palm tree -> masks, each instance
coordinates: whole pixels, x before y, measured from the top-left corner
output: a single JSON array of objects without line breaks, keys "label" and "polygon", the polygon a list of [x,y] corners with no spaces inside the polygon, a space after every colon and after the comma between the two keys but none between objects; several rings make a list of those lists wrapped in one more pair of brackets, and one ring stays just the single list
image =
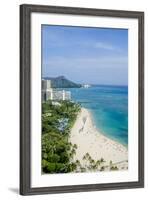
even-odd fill
[{"label": "palm tree", "polygon": [[74,149],[77,149],[77,145],[75,143],[73,146]]},{"label": "palm tree", "polygon": [[105,167],[103,165],[100,170],[100,171],[104,171],[105,169]]},{"label": "palm tree", "polygon": [[95,164],[95,163],[94,159],[90,158],[89,159],[89,160],[91,164]]},{"label": "palm tree", "polygon": [[84,155],[83,158],[83,160],[86,160],[86,155]]},{"label": "palm tree", "polygon": [[101,163],[101,161],[99,160],[98,161],[97,159],[96,164],[98,167]]},{"label": "palm tree", "polygon": [[85,156],[86,156],[86,157],[88,160],[90,156],[88,152],[87,152]]},{"label": "palm tree", "polygon": [[101,163],[104,163],[105,161],[102,157],[100,160]]},{"label": "palm tree", "polygon": [[113,163],[112,160],[110,160],[110,166],[111,168]]},{"label": "palm tree", "polygon": [[74,149],[71,150],[72,155],[75,155],[76,154],[76,150]]},{"label": "palm tree", "polygon": [[82,167],[81,168],[81,172],[86,172],[86,168]]},{"label": "palm tree", "polygon": [[117,166],[113,166],[109,169],[112,170],[118,170],[118,167]]},{"label": "palm tree", "polygon": [[72,171],[76,170],[76,164],[75,163],[71,163],[71,169]]},{"label": "palm tree", "polygon": [[80,161],[78,160],[76,160],[76,165],[79,166],[80,166]]},{"label": "palm tree", "polygon": [[51,147],[50,145],[50,153],[53,155],[56,150],[56,145],[52,145]]}]

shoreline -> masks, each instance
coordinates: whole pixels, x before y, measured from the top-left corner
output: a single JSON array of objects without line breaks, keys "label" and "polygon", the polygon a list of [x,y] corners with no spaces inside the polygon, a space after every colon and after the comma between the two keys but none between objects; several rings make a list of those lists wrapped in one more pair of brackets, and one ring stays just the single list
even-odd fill
[{"label": "shoreline", "polygon": [[[104,166],[104,170],[102,171],[110,171],[110,169],[111,165],[117,167],[119,171],[120,170],[127,170],[128,168],[128,148],[122,144],[112,139],[111,139],[100,132],[96,127],[93,122],[92,115],[89,110],[86,109],[82,107],[80,112],[78,115],[74,125],[72,129],[71,128],[71,133],[69,139],[69,140],[73,145],[76,144],[77,146],[76,153],[73,158],[72,160],[74,161],[79,160],[80,163],[82,167],[86,167],[86,160],[83,159],[87,152],[95,162],[96,161],[102,159],[105,161],[103,165]],[[88,171],[92,171],[91,168],[90,170],[86,170]]]},{"label": "shoreline", "polygon": [[117,143],[118,143],[124,147],[128,149],[128,143],[127,145],[122,143],[123,142],[118,141],[116,138],[110,137],[102,131],[96,126],[94,122],[93,115],[90,110],[83,107],[82,108],[82,109],[86,109],[89,113],[92,123],[93,127],[95,128],[98,133],[111,140]]}]

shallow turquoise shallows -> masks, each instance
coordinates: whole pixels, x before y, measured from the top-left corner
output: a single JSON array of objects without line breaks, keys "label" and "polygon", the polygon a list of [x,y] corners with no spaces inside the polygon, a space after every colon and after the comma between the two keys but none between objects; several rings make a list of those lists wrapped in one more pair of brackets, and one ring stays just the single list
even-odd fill
[{"label": "shallow turquoise shallows", "polygon": [[103,134],[110,138],[115,140],[127,146],[128,144],[128,87],[126,86],[105,86],[98,85],[88,88],[77,88],[67,89],[65,90],[71,91],[72,100],[79,102],[83,107],[88,109],[91,111],[94,124],[99,131]]}]

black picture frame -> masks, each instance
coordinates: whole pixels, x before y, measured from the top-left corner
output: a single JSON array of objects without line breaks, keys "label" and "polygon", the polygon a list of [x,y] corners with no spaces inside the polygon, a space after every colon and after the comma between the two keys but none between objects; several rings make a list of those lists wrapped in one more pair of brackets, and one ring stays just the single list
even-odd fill
[{"label": "black picture frame", "polygon": [[[108,190],[138,188],[144,187],[144,13],[135,11],[108,10],[100,9],[96,9],[69,7],[46,6],[44,5],[32,5],[24,4],[20,6],[20,194],[23,195],[44,194],[55,193],[61,193],[91,191]],[[68,14],[74,15],[101,16],[111,17],[126,18],[133,18],[138,19],[138,55],[139,57],[138,62],[138,66],[139,72],[138,79],[139,83],[138,88],[139,92],[138,97],[139,104],[138,127],[138,135],[139,139],[138,144],[138,182],[124,182],[101,184],[75,185],[65,186],[43,187],[31,188],[31,128],[31,102],[30,104],[31,96],[31,32],[31,12],[47,13]]]}]

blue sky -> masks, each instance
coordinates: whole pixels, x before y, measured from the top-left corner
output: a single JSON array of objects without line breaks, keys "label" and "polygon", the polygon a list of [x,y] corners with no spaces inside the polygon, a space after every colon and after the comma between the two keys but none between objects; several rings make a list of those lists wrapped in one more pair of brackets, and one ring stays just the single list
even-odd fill
[{"label": "blue sky", "polygon": [[62,26],[42,25],[42,77],[47,76],[54,77],[62,75],[75,82],[80,83],[100,84],[123,85],[128,85],[128,30],[124,29],[96,28],[76,27],[68,26]]}]

